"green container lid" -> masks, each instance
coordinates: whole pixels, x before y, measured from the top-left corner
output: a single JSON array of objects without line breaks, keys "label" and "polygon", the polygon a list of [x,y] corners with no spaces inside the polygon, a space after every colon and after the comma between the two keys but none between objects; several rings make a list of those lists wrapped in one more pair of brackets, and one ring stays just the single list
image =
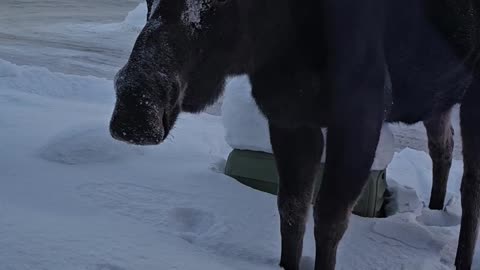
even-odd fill
[{"label": "green container lid", "polygon": [[[225,174],[234,178],[241,183],[258,190],[275,195],[277,195],[279,178],[273,154],[263,152],[235,149],[229,155],[225,169]],[[386,170],[371,171],[368,182],[353,210],[354,214],[365,217],[380,217],[384,200],[384,195],[386,188]],[[315,185],[314,200],[318,192],[323,176],[323,164],[320,172],[315,180]]]}]

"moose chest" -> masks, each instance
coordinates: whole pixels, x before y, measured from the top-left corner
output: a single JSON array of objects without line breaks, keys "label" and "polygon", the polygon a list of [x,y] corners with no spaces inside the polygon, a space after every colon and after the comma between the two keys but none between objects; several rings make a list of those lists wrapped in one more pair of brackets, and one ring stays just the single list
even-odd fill
[{"label": "moose chest", "polygon": [[252,87],[252,94],[259,108],[269,121],[280,126],[295,128],[296,127],[305,126],[326,127],[328,123],[330,108],[330,94],[326,89],[324,81],[320,76],[321,72],[300,72],[284,74],[280,72],[266,76],[251,75]]}]

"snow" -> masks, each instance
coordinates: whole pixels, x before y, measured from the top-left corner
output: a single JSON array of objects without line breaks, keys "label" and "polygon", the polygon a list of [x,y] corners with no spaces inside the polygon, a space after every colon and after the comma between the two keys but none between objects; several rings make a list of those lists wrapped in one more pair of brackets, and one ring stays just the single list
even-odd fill
[{"label": "snow", "polygon": [[0,3],[0,18],[0,34],[2,41],[0,45],[0,58],[16,64],[41,66],[57,72],[80,75],[90,75],[112,79],[119,66],[124,64],[139,33],[146,22],[146,15],[147,9],[145,1],[135,0],[95,1],[52,0],[46,1],[8,0]]},{"label": "snow", "polygon": [[[141,147],[128,145],[112,140],[108,133],[108,123],[114,104],[113,81],[93,77],[68,75],[33,66],[20,66],[4,61],[0,61],[0,200],[0,258],[2,270],[71,270],[109,270],[208,269],[213,270],[278,269],[280,246],[279,223],[275,197],[246,187],[222,173],[226,157],[232,149],[225,139],[227,131],[220,116],[182,114],[169,139],[161,146]],[[387,207],[388,217],[371,219],[352,216],[349,228],[339,247],[337,269],[448,270],[453,268],[460,221],[459,188],[462,171],[462,161],[454,161],[450,177],[446,211],[426,210],[431,184],[431,161],[425,153],[407,149],[395,154],[387,170],[389,187],[392,194]],[[312,270],[315,254],[311,219],[309,219],[301,270]],[[480,269],[480,256],[476,252],[473,269]],[[229,92],[240,84],[230,81]]]},{"label": "snow", "polygon": [[221,108],[221,115],[226,134],[225,139],[229,145],[233,148],[241,150],[246,150],[259,151],[268,153],[272,153],[272,149],[270,143],[268,124],[267,120],[262,114],[258,108],[251,94],[251,86],[247,76],[238,76],[227,80],[226,87]]},{"label": "snow", "polygon": [[185,1],[186,7],[185,11],[182,14],[182,19],[185,25],[188,26],[192,27],[192,30],[201,29],[201,18],[202,12],[203,12],[211,6],[212,2],[211,0],[187,0]]},{"label": "snow", "polygon": [[151,11],[150,18],[151,18],[153,14],[154,14],[158,7],[160,3],[160,0],[155,0],[152,2]]},{"label": "snow", "polygon": [[[270,138],[268,125],[268,121],[258,108],[251,94],[251,86],[248,77],[244,75],[231,78],[227,81],[223,102],[221,109],[222,119],[226,134],[225,139],[230,146],[235,149],[244,150],[259,151],[269,153],[273,152],[270,142]],[[394,151],[394,137],[389,124],[385,124],[382,128],[379,144],[376,151],[376,156],[371,168],[373,170],[384,170],[393,159]],[[322,157],[322,163],[325,163],[326,154],[326,148],[325,146]],[[323,129],[324,137],[327,138],[327,130]]]},{"label": "snow", "polygon": [[[125,19],[121,24],[122,25],[127,28],[135,30],[138,32],[142,29],[146,22],[146,19],[147,7],[146,3],[142,3],[137,6],[137,8],[130,12],[128,14]],[[157,9],[156,8],[157,5],[158,7],[159,1],[156,1],[153,5],[153,8]]]},{"label": "snow", "polygon": [[148,12],[147,4],[142,2],[133,10],[129,12],[123,21],[119,22],[103,24],[94,23],[72,24],[67,26],[67,29],[71,31],[77,32],[77,34],[84,33],[91,34],[95,33],[100,34],[113,33],[118,34],[127,32],[139,33],[145,25],[147,21],[146,13]]},{"label": "snow", "polygon": [[91,102],[95,103],[100,102],[110,102],[115,99],[110,89],[111,81],[106,79],[89,76],[68,75],[60,73],[54,73],[45,68],[28,66],[20,68],[15,65],[0,59],[0,89],[14,89],[17,91],[50,97],[63,98],[67,98],[70,100]]}]

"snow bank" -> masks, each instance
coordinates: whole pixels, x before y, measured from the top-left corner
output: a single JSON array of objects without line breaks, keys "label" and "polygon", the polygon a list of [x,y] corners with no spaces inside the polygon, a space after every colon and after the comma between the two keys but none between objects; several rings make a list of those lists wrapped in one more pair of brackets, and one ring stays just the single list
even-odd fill
[{"label": "snow bank", "polygon": [[[222,108],[222,120],[226,130],[226,135],[225,139],[232,148],[243,150],[261,151],[263,152],[272,153],[272,149],[270,144],[268,124],[267,120],[259,110],[251,94],[251,86],[247,76],[237,76],[229,79],[227,83]],[[383,126],[378,148],[376,152],[376,157],[372,166],[372,170],[382,170],[386,168],[393,158],[394,150],[394,138],[388,124]],[[321,162],[325,162],[325,147]],[[326,130],[323,131],[326,139]]]},{"label": "snow bank", "polygon": [[[147,15],[148,11],[146,3],[142,2],[133,10],[129,12],[123,21],[119,22],[103,24],[93,23],[72,24],[67,26],[67,30],[82,34],[82,33],[86,34],[117,33],[120,35],[130,34],[128,33],[138,34],[142,30],[146,23],[147,19]],[[60,29],[56,29],[57,31]]]},{"label": "snow bank", "polygon": [[125,19],[121,24],[121,26],[125,29],[134,30],[132,31],[140,32],[145,25],[146,23],[146,18],[148,11],[148,10],[147,6],[145,2],[142,2],[133,10],[129,12]]},{"label": "snow bank", "polygon": [[228,144],[233,148],[244,150],[262,151],[263,152],[272,153],[272,150],[269,137],[268,123],[266,118],[262,114],[258,108],[251,94],[251,88],[249,80],[247,76],[232,77],[226,82],[224,97],[221,109],[222,119],[226,134],[225,138]]},{"label": "snow bank", "polygon": [[142,148],[129,145],[116,141],[112,140],[108,130],[103,123],[97,126],[93,125],[75,127],[52,137],[46,145],[39,151],[39,156],[48,161],[62,164],[79,165],[116,162],[127,159],[133,156],[141,155],[143,153]]},{"label": "snow bank", "polygon": [[114,101],[114,94],[112,81],[91,76],[66,75],[62,73],[52,72],[45,68],[29,66],[19,66],[0,59],[0,89],[6,89],[39,95],[39,96],[52,97],[70,100],[97,103],[110,103]]},{"label": "snow bank", "polygon": [[[428,206],[432,184],[432,162],[428,154],[424,152],[407,148],[398,153],[395,153],[394,160],[389,166],[387,170],[387,174],[389,178],[389,186],[392,193],[392,201],[396,202],[388,206],[387,211],[395,213],[400,212],[408,212],[422,207],[420,206]],[[461,216],[461,204],[459,198],[459,193],[463,171],[463,163],[457,160],[453,160],[452,166],[449,177],[448,190],[446,198],[447,206],[446,210],[452,215],[457,216]]]}]

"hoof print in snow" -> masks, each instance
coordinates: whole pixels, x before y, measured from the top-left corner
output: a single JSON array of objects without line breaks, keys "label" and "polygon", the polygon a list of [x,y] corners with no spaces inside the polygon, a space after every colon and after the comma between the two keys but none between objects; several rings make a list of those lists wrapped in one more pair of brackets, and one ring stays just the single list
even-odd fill
[{"label": "hoof print in snow", "polygon": [[455,261],[455,257],[457,249],[457,239],[451,239],[453,240],[447,242],[440,252],[441,260],[440,258],[441,263],[449,267],[449,269],[455,269],[454,265]]},{"label": "hoof print in snow", "polygon": [[410,187],[399,184],[393,180],[389,179],[389,189],[390,195],[387,199],[385,207],[385,211],[387,216],[392,216],[398,213],[405,213],[409,212],[413,213],[418,209],[423,207],[422,203],[417,194],[415,190]]},{"label": "hoof print in snow", "polygon": [[194,239],[197,236],[207,233],[214,224],[214,215],[208,212],[199,209],[189,208],[174,208],[169,211],[170,224],[177,232],[181,234],[182,238],[192,243]]},{"label": "hoof print in snow", "polygon": [[[190,203],[191,197],[184,194],[175,192],[168,190],[158,190],[144,186],[126,183],[107,183],[103,184],[85,184],[78,187],[80,194],[104,207],[124,216],[149,224],[155,224],[160,231],[174,233],[191,243],[197,236],[208,232],[214,224],[215,218],[213,214],[202,210],[186,207]],[[172,205],[184,205],[185,207],[170,208]]]},{"label": "hoof print in snow", "polygon": [[387,242],[391,245],[400,245],[407,246],[411,248],[422,250],[441,250],[442,246],[438,241],[436,241],[431,232],[424,228],[418,225],[410,223],[402,223],[390,221],[386,221],[375,223],[373,226],[372,232],[378,236],[376,237],[381,237],[384,242]]},{"label": "hoof print in snow", "polygon": [[210,169],[215,172],[223,174],[225,171],[225,169],[227,161],[225,159],[221,159],[216,162],[212,164],[211,163]]},{"label": "hoof print in snow", "polygon": [[133,155],[141,154],[141,150],[137,147],[116,141],[111,138],[106,128],[102,126],[97,127],[81,128],[64,132],[51,139],[40,151],[39,156],[44,159],[53,162],[70,165],[86,164],[103,163],[121,160]]},{"label": "hoof print in snow", "polygon": [[313,270],[315,266],[315,259],[311,257],[307,256],[303,256],[300,263],[300,270]]},{"label": "hoof print in snow", "polygon": [[108,264],[108,263],[106,264],[97,264],[94,269],[97,270],[126,270],[125,268],[114,265],[112,264]]},{"label": "hoof print in snow", "polygon": [[426,226],[439,227],[451,227],[455,226],[460,225],[461,221],[461,217],[452,214],[445,211],[436,210],[424,209],[421,215],[416,218],[417,222]]}]

